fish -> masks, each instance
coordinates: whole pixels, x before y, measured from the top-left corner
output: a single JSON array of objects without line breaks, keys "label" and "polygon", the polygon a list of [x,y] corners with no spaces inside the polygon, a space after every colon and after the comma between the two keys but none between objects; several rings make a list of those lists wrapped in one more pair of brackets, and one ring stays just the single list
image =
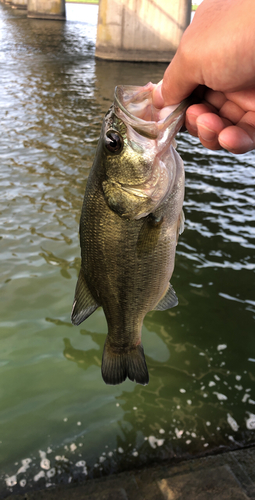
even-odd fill
[{"label": "fish", "polygon": [[141,385],[148,385],[149,375],[141,339],[141,333],[144,317],[151,310],[165,310],[178,305],[178,300],[170,281],[174,268],[175,254],[178,238],[184,228],[183,202],[184,198],[184,169],[182,160],[175,148],[175,136],[183,124],[188,101],[184,101],[176,107],[168,107],[158,110],[153,106],[152,95],[155,85],[150,83],[142,87],[120,85],[115,88],[114,100],[104,119],[94,161],[87,181],[80,221],[81,266],[75,291],[71,320],[74,325],[78,325],[91,315],[98,307],[102,307],[107,321],[108,331],[103,351],[101,371],[104,382],[111,385],[120,384],[127,378]]}]

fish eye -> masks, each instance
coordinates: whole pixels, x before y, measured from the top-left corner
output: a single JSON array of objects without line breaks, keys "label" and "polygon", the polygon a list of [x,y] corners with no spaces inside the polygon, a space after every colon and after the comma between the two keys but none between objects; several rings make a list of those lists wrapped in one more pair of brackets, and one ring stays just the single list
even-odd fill
[{"label": "fish eye", "polygon": [[106,133],[105,144],[105,145],[108,151],[115,154],[119,154],[121,151],[123,147],[123,140],[122,138],[117,132],[113,131],[109,131]]}]

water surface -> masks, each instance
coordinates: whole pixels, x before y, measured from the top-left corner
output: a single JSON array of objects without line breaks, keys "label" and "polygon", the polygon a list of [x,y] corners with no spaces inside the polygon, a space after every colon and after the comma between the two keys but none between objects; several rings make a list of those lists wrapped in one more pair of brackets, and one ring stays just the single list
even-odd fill
[{"label": "water surface", "polygon": [[197,140],[184,133],[178,137],[178,149],[184,160],[186,173],[185,230],[179,240],[172,283],[179,298],[179,306],[169,311],[149,313],[144,320],[143,341],[150,377],[150,385],[143,387],[128,381],[117,387],[106,386],[101,379],[101,358],[107,327],[101,308],[79,327],[71,326],[70,314],[80,262],[78,226],[85,185],[94,155],[103,117],[112,101],[115,84],[143,85],[150,80],[155,82],[161,79],[166,66],[162,64],[139,64],[98,61],[94,57],[97,15],[97,6],[81,6],[77,18],[76,6],[67,4],[68,22],[31,20],[0,3],[0,108],[1,124],[0,147],[0,249],[1,282],[0,321],[1,325],[0,378],[1,403],[0,410],[0,491],[2,496],[32,488],[40,488],[61,482],[69,482],[141,465],[160,459],[186,457],[218,449],[234,448],[254,443],[255,415],[255,302],[254,283],[255,215],[254,204],[255,152],[237,157],[225,152],[211,152],[204,149]]}]

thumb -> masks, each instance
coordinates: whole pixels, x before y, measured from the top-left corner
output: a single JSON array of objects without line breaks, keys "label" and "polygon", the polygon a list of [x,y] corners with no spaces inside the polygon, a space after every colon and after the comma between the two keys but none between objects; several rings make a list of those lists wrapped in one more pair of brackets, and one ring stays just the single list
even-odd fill
[{"label": "thumb", "polygon": [[198,82],[195,82],[191,72],[186,70],[188,69],[181,62],[181,58],[177,52],[172,61],[166,70],[160,87],[160,92],[156,86],[155,92],[161,93],[161,104],[163,100],[163,106],[178,104],[192,93],[198,85]]},{"label": "thumb", "polygon": [[164,107],[164,100],[162,94],[162,84],[163,80],[161,80],[154,88],[152,94],[152,98],[153,104],[156,108],[161,109]]}]

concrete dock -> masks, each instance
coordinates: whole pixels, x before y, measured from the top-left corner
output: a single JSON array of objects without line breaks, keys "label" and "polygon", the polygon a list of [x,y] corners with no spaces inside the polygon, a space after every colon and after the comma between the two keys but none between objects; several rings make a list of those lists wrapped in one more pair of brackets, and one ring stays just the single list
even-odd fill
[{"label": "concrete dock", "polygon": [[88,480],[84,483],[76,486],[60,487],[48,490],[38,491],[11,497],[17,500],[249,500],[255,500],[255,445],[245,449],[221,453],[216,455],[193,459],[170,465],[166,463],[133,471],[130,471],[93,480]]}]

